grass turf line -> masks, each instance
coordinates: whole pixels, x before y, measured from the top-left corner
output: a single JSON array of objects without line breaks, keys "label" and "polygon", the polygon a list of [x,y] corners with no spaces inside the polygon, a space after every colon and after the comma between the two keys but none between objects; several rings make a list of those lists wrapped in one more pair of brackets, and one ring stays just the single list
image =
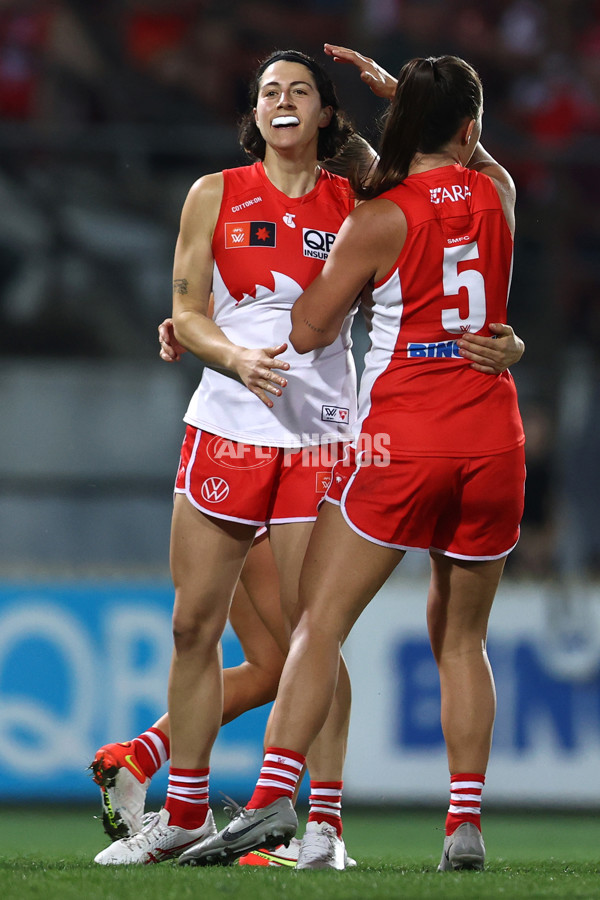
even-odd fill
[{"label": "grass turf line", "polygon": [[90,810],[4,809],[0,820],[0,890],[5,900],[59,900],[166,900],[211,900],[218,897],[239,897],[245,900],[305,900],[310,893],[310,900],[414,900],[442,898],[461,900],[537,898],[600,898],[600,826],[597,815],[510,814],[485,813],[484,834],[488,850],[486,872],[436,873],[443,839],[443,815],[427,811],[347,810],[344,815],[346,845],[360,865],[345,872],[294,872],[289,870],[241,867],[184,868],[170,862],[148,867],[98,867],[91,860],[106,843],[100,824]]}]

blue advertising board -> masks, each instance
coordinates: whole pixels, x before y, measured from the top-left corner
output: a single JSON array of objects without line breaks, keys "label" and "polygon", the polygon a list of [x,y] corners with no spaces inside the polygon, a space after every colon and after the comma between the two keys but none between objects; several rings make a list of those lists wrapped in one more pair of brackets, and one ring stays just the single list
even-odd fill
[{"label": "blue advertising board", "polygon": [[[121,582],[108,580],[37,584],[5,584],[0,587],[0,793],[5,800],[98,800],[98,793],[87,768],[97,748],[106,742],[131,739],[153,724],[166,709],[167,682],[172,645],[171,628],[172,590],[170,583]],[[243,803],[256,780],[262,758],[262,740],[270,706],[250,711],[222,729],[213,752],[212,790],[221,790]],[[222,641],[225,665],[235,665],[243,660],[239,644],[229,626]],[[163,800],[168,766],[152,782],[150,799]]]},{"label": "blue advertising board", "polygon": [[[486,779],[485,799],[507,805],[600,808],[600,779],[597,772],[600,748],[600,591],[592,589],[585,592],[585,617],[574,618],[566,607],[562,621],[557,618],[553,599],[543,585],[504,583],[501,587],[491,615],[487,647],[496,685],[497,709],[493,743]],[[398,578],[385,586],[364,613],[347,642],[346,653],[353,686],[353,708],[345,778],[345,797],[368,802],[434,802],[442,807],[448,796],[448,769],[440,719],[440,696],[437,669],[429,644],[425,622],[427,584]]]},{"label": "blue advertising board", "polygon": [[[165,710],[171,647],[172,586],[169,581],[104,580],[0,584],[0,791],[4,801],[98,802],[98,791],[87,768],[97,748],[106,742],[131,739],[155,722]],[[575,667],[552,656],[546,599],[538,587],[506,585],[500,591],[490,622],[489,652],[494,668],[498,700],[495,734],[486,787],[486,802],[600,807],[600,780],[597,775],[600,748],[600,597],[594,597],[587,615],[588,648],[579,647]],[[344,648],[353,684],[353,707],[344,790],[345,802],[446,802],[448,788],[447,764],[439,719],[439,684],[424,625],[427,585],[398,579],[387,584],[360,618]],[[269,705],[247,713],[222,728],[212,753],[211,795],[216,806],[222,792],[243,804],[254,786],[260,766]],[[237,639],[229,627],[223,638],[224,665],[235,665],[243,660]],[[167,765],[153,780],[148,803],[156,808],[165,797]]]}]

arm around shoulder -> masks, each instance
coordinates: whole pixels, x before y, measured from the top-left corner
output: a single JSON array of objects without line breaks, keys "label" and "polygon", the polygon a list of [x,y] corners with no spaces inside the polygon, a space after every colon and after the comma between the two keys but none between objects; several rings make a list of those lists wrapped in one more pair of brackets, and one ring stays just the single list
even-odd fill
[{"label": "arm around shoulder", "polygon": [[515,225],[515,217],[514,210],[516,199],[516,191],[515,184],[509,172],[501,165],[478,143],[467,165],[468,168],[485,174],[493,180],[499,195],[510,230],[514,235]]},{"label": "arm around shoulder", "polygon": [[330,345],[337,337],[347,314],[367,283],[386,274],[393,265],[402,248],[406,234],[406,221],[399,208],[387,200],[374,199],[356,207],[344,222],[321,272],[292,306],[292,328],[290,339],[296,351],[302,353]]}]

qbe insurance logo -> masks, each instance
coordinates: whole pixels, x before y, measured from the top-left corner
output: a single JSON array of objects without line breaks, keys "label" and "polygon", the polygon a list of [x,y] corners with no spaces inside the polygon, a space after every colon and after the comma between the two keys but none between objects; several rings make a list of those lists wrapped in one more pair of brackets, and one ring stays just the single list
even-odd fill
[{"label": "qbe insurance logo", "polygon": [[332,246],[336,238],[336,234],[308,228],[303,228],[303,256],[319,259],[327,259]]}]

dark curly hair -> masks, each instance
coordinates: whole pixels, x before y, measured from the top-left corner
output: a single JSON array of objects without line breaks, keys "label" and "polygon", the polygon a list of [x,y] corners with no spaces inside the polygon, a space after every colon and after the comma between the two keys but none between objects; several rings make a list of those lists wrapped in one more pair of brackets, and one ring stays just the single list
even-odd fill
[{"label": "dark curly hair", "polygon": [[334,111],[329,124],[319,130],[317,156],[319,160],[334,158],[353,133],[354,129],[348,118],[340,108],[334,84],[327,72],[311,57],[299,51],[293,50],[273,52],[259,64],[249,90],[250,110],[242,117],[239,128],[239,142],[246,153],[252,158],[263,160],[266,152],[266,144],[256,124],[253,111],[257,103],[261,77],[268,66],[279,60],[299,63],[307,67],[312,74],[323,106],[330,106]]}]

